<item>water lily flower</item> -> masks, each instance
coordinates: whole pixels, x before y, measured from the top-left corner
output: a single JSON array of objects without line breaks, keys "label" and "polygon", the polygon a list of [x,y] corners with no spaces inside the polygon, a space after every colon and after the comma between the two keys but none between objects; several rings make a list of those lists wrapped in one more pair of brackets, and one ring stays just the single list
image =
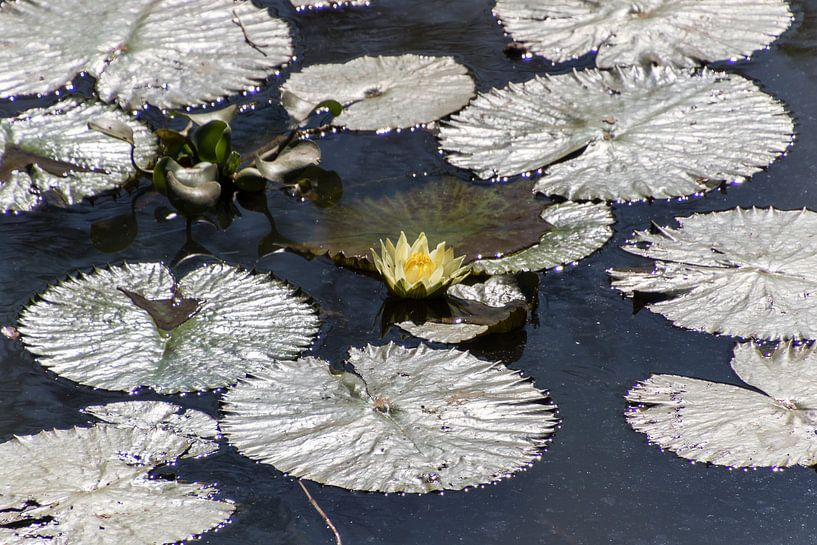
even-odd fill
[{"label": "water lily flower", "polygon": [[391,292],[398,297],[420,299],[436,296],[450,285],[461,282],[470,272],[470,266],[462,266],[463,256],[455,258],[453,248],[445,248],[445,242],[440,242],[433,251],[429,252],[427,236],[422,232],[412,245],[408,244],[405,233],[401,231],[396,247],[388,238],[385,243],[381,240],[381,257],[371,248],[375,266],[385,280]]}]

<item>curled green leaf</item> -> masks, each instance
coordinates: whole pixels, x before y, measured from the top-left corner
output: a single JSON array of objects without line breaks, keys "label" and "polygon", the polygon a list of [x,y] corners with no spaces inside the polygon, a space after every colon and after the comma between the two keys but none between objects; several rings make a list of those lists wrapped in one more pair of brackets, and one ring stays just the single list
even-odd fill
[{"label": "curled green leaf", "polygon": [[[201,212],[216,204],[221,194],[221,185],[213,179],[207,179],[203,177],[191,177],[180,180],[175,172],[167,171],[168,191],[167,195],[171,203],[181,212],[186,215],[193,215]],[[181,172],[193,170],[184,168]]]},{"label": "curled green leaf", "polygon": [[311,141],[301,141],[285,149],[272,161],[266,161],[257,155],[254,163],[256,169],[267,179],[274,182],[283,183],[285,175],[308,166],[320,163],[321,154],[320,147],[315,143]]},{"label": "curled green leaf", "polygon": [[199,160],[210,162],[220,165],[225,164],[230,156],[232,151],[231,138],[231,130],[229,126],[226,122],[219,120],[213,120],[197,129],[193,135],[192,140],[195,147]]}]

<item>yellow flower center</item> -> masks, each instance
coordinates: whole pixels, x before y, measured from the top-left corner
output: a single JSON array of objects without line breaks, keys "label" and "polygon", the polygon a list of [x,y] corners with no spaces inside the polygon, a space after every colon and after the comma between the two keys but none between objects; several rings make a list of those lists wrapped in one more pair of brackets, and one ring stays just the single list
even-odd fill
[{"label": "yellow flower center", "polygon": [[414,283],[431,276],[435,269],[435,267],[429,255],[424,252],[415,252],[409,256],[403,267],[406,278],[410,283]]}]

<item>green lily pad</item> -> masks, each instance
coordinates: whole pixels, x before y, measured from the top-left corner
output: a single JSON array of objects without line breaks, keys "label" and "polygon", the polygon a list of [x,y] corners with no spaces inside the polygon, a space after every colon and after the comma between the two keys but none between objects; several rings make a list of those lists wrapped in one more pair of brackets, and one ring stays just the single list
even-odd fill
[{"label": "green lily pad", "polygon": [[432,246],[444,241],[448,247],[453,247],[456,256],[465,255],[465,263],[487,256],[498,257],[535,245],[551,226],[539,217],[544,205],[533,198],[531,182],[522,181],[511,184],[486,186],[464,182],[451,176],[427,182],[413,182],[401,190],[380,198],[363,198],[338,204],[329,208],[310,207],[304,214],[293,215],[278,222],[279,232],[293,242],[288,245],[295,250],[328,256],[351,265],[372,270],[370,248],[379,248],[379,240],[397,241],[402,230],[412,242],[424,231]]},{"label": "green lily pad", "polygon": [[135,144],[134,159],[140,166],[150,164],[157,152],[155,140],[147,127],[114,107],[97,103],[68,99],[47,108],[29,110],[14,118],[0,120],[0,211],[28,211],[43,203],[48,193],[65,204],[75,204],[83,199],[120,186],[138,174],[132,164],[130,143],[89,128],[89,124],[115,124],[130,130]]},{"label": "green lily pad", "polygon": [[71,278],[47,290],[20,313],[19,328],[25,345],[43,366],[68,379],[97,388],[130,391],[146,385],[163,394],[227,386],[246,374],[270,365],[272,360],[295,358],[312,340],[318,325],[315,309],[284,283],[262,274],[252,274],[227,265],[209,265],[198,268],[176,282],[168,269],[156,262],[118,266]]}]

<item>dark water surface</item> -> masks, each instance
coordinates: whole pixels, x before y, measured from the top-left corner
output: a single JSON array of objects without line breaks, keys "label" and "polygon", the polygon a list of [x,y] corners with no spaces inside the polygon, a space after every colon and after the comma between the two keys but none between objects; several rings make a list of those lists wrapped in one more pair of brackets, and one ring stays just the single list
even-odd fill
[{"label": "dark water surface", "polygon": [[[755,79],[762,88],[785,102],[797,122],[797,139],[789,154],[744,185],[693,199],[615,206],[616,234],[608,245],[575,267],[542,275],[536,314],[523,332],[494,337],[468,346],[479,356],[498,359],[534,378],[537,385],[550,390],[564,421],[550,448],[532,468],[507,481],[466,492],[410,496],[358,493],[306,483],[337,526],[346,544],[576,544],[681,545],[809,544],[817,541],[817,475],[813,469],[735,471],[688,462],[647,444],[624,420],[624,394],[635,382],[655,373],[672,373],[739,384],[729,367],[733,339],[675,329],[666,319],[646,311],[633,315],[631,304],[610,288],[605,269],[643,263],[618,249],[634,230],[671,222],[673,217],[743,206],[817,209],[817,0],[795,2],[796,23],[770,50],[757,53],[751,61],[717,66]],[[480,91],[541,74],[588,66],[592,59],[552,68],[547,62],[512,60],[502,53],[506,39],[491,13],[490,0],[374,0],[371,8],[299,14],[281,0],[266,3],[294,26],[298,61],[293,65],[346,61],[360,55],[415,53],[453,56],[471,70]],[[148,193],[132,206],[139,232],[128,249],[104,253],[91,244],[91,225],[101,220],[132,213],[131,197],[124,193],[66,209],[48,208],[30,214],[0,216],[0,323],[14,323],[22,306],[50,283],[77,270],[126,261],[172,261],[186,243],[184,220],[160,221],[165,199]],[[378,281],[324,261],[287,254],[264,255],[271,224],[266,215],[245,208],[225,231],[200,223],[192,229],[195,242],[219,259],[275,274],[305,289],[321,307],[323,326],[312,352],[333,361],[342,361],[349,347],[397,340],[413,346],[417,342],[394,331],[381,338],[376,316],[387,291]],[[174,471],[181,479],[214,482],[238,507],[232,523],[202,539],[201,543],[230,545],[333,543],[333,539],[296,484],[271,467],[250,462],[225,442],[217,455],[159,471]],[[130,397],[81,387],[43,370],[19,344],[0,338],[0,439],[89,422],[79,408]],[[323,167],[337,171],[344,183],[345,197],[420,178],[452,174],[467,180],[467,174],[447,165],[437,153],[434,136],[422,130],[382,136],[341,133],[322,138]],[[256,111],[242,115],[234,124],[237,146],[248,148],[284,130],[285,114],[277,105],[279,80],[267,89],[236,101],[257,104]],[[217,415],[218,393],[166,398]],[[271,189],[267,196],[272,214],[293,204]],[[0,115],[11,115],[33,101],[0,104]],[[193,258],[183,262],[182,269],[208,258]],[[142,400],[160,397],[143,392]]]}]

